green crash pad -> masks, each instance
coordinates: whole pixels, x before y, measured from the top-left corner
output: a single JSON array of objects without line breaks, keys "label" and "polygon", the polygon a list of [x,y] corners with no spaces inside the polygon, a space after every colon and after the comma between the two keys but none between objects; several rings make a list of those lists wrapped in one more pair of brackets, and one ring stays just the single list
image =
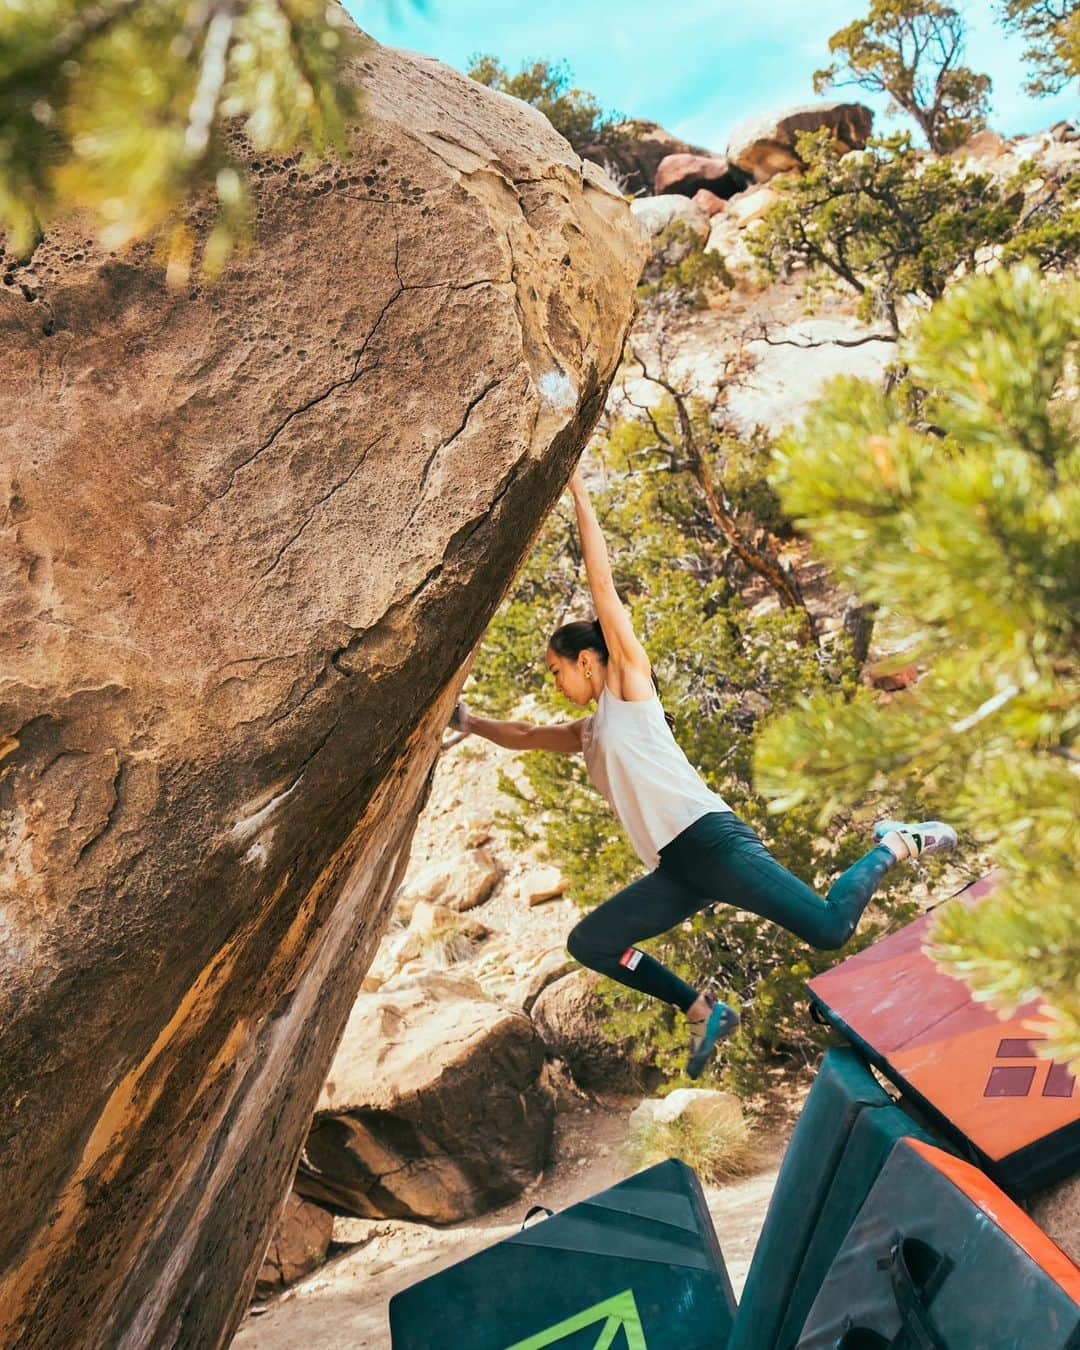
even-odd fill
[{"label": "green crash pad", "polygon": [[392,1350],[565,1350],[725,1350],[735,1310],[730,1283],[698,1178],[690,1168],[673,1158],[565,1210],[397,1294],[389,1304]]},{"label": "green crash pad", "polygon": [[928,1138],[877,1082],[857,1052],[847,1046],[827,1050],[788,1145],[742,1295],[728,1350],[778,1350],[793,1345],[818,1290],[851,1224],[896,1139],[906,1134]]},{"label": "green crash pad", "polygon": [[797,1344],[798,1350],[1075,1350],[1080,1343],[1080,1271],[986,1175],[967,1162],[919,1141],[899,1140],[866,1199],[815,1300]]}]

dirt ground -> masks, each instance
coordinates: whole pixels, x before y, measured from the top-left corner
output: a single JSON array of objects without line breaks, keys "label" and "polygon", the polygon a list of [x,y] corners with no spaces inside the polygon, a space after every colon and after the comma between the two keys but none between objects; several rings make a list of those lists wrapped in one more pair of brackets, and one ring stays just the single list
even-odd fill
[{"label": "dirt ground", "polygon": [[[623,1179],[633,1171],[624,1153],[628,1117],[636,1098],[586,1104],[557,1116],[553,1160],[541,1179],[522,1196],[499,1210],[444,1230],[393,1221],[345,1221],[334,1231],[359,1242],[262,1308],[250,1311],[232,1343],[235,1350],[389,1350],[388,1303],[393,1294],[514,1233],[531,1205],[541,1203],[557,1212]],[[759,1144],[760,1167],[754,1174],[720,1187],[706,1187],[707,1200],[735,1292],[739,1297],[769,1201],[787,1134],[786,1126],[763,1126]]]}]

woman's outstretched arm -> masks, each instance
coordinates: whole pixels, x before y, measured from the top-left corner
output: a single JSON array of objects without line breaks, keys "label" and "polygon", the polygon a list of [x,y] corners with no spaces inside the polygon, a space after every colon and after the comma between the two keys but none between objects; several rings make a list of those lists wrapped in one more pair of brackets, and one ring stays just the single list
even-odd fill
[{"label": "woman's outstretched arm", "polygon": [[570,723],[540,726],[522,721],[502,721],[479,717],[471,713],[464,704],[458,703],[451,721],[451,726],[468,734],[477,734],[504,748],[518,751],[531,750],[542,750],[571,753],[580,752],[582,748],[581,729],[586,718]]},{"label": "woman's outstretched arm", "polygon": [[[606,543],[582,477],[581,470],[576,468],[568,486],[574,501],[586,573],[594,606],[604,634],[610,657],[616,666],[642,672],[648,678],[651,674],[651,667],[647,653],[634,632],[631,621],[618,595],[613,581]],[[651,687],[640,696],[651,693]]]}]

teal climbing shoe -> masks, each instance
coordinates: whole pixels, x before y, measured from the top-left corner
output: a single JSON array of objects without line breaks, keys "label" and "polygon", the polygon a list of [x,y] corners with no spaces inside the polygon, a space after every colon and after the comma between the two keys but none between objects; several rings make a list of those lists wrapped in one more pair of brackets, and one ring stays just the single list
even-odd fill
[{"label": "teal climbing shoe", "polygon": [[[711,1054],[719,1042],[731,1035],[740,1024],[741,1018],[733,1008],[706,995],[712,1006],[708,1017],[703,1024],[699,1022],[691,1023],[690,1053],[687,1065],[687,1073],[695,1080],[702,1073]],[[704,1027],[698,1032],[697,1027]]]}]

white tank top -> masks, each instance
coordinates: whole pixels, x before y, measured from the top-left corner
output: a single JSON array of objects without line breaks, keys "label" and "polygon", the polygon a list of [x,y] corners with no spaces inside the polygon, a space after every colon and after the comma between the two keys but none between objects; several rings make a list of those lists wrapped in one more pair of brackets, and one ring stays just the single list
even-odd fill
[{"label": "white tank top", "polygon": [[639,857],[651,869],[659,864],[658,851],[706,813],[731,810],[725,800],[707,787],[674,739],[658,697],[639,701],[626,701],[613,697],[605,686],[600,695],[595,713],[585,720],[582,730],[582,748],[589,776],[614,809]]}]

